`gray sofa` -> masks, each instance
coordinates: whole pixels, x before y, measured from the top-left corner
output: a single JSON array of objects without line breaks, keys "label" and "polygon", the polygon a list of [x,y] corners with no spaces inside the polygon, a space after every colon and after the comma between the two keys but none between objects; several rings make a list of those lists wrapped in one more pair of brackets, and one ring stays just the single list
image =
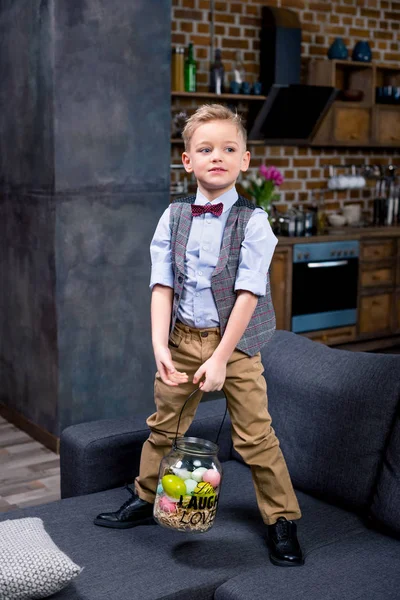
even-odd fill
[{"label": "gray sofa", "polygon": [[[225,422],[220,439],[220,455],[224,471],[220,503],[214,527],[205,534],[178,533],[152,524],[122,531],[93,526],[92,520],[99,512],[117,509],[128,496],[123,483],[131,482],[138,469],[141,446],[148,434],[144,417],[100,421],[72,426],[63,432],[61,442],[62,501],[1,515],[3,519],[36,516],[42,519],[48,532],[59,547],[84,569],[76,580],[53,597],[58,600],[192,600],[398,600],[400,596],[400,356],[348,352],[329,348],[292,333],[278,331],[262,354],[274,427],[281,442],[303,514],[297,528],[307,561],[304,567],[287,569],[273,566],[269,561],[264,526],[258,511],[249,468],[243,464],[231,445],[229,419]],[[189,434],[214,440],[225,409],[224,400],[212,400],[200,405]]]}]

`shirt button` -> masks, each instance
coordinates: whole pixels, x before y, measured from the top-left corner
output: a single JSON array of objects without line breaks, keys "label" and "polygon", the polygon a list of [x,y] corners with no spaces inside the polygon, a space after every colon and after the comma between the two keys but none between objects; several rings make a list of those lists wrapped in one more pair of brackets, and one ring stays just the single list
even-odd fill
[{"label": "shirt button", "polygon": [[206,243],[204,246],[203,244],[203,249],[206,250],[208,249],[208,245]]},{"label": "shirt button", "polygon": [[198,271],[198,275],[202,276],[201,275],[204,273],[202,271]]},{"label": "shirt button", "polygon": [[198,297],[200,296],[200,293],[197,292],[195,295]]},{"label": "shirt button", "polygon": [[210,224],[211,222],[210,218],[209,220],[208,218],[206,221],[207,224]]},{"label": "shirt button", "polygon": [[201,319],[200,318],[196,318],[196,323],[200,323]]}]

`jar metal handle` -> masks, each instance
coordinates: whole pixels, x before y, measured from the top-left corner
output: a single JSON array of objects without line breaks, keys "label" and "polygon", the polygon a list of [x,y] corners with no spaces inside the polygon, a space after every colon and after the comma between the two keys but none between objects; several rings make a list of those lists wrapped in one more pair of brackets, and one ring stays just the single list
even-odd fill
[{"label": "jar metal handle", "polygon": [[[197,392],[202,390],[200,388],[196,388],[186,399],[183,405],[179,415],[178,423],[174,441],[173,443],[173,447],[176,448],[176,444],[178,436],[180,422],[183,411],[187,403]],[[216,438],[215,442],[217,445],[219,439],[226,416],[227,412],[227,401],[226,404],[224,415],[219,429]],[[226,395],[225,398],[226,400]]]}]

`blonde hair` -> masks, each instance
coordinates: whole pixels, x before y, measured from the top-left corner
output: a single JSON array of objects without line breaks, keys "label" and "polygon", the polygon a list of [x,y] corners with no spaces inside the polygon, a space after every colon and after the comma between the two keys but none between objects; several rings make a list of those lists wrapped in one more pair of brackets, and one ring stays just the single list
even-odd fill
[{"label": "blonde hair", "polygon": [[188,119],[182,133],[182,137],[184,141],[185,150],[189,149],[191,139],[195,131],[200,125],[217,120],[230,122],[235,125],[244,142],[245,148],[247,141],[247,133],[241,116],[237,112],[235,113],[223,105],[217,104],[205,104],[198,108],[194,114]]}]

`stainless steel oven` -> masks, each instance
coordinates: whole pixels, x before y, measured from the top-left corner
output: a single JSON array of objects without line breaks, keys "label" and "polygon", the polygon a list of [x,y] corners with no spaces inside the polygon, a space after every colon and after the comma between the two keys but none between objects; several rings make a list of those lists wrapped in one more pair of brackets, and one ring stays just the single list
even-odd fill
[{"label": "stainless steel oven", "polygon": [[359,241],[344,241],[342,242],[319,242],[307,244],[295,244],[293,250],[292,310],[292,331],[298,333],[355,324],[357,320],[357,295],[358,277]]}]

